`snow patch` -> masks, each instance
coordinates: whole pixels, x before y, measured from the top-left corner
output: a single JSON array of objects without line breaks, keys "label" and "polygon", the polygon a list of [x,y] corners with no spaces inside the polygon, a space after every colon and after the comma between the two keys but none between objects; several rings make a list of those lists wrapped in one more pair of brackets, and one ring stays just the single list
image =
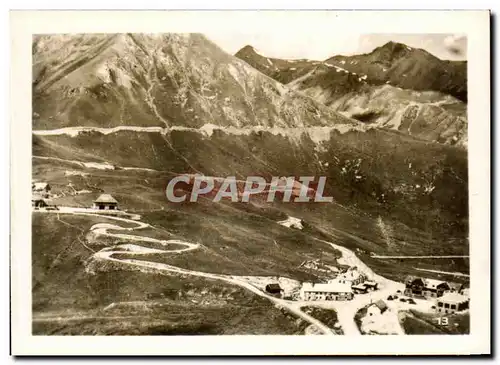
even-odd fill
[{"label": "snow patch", "polygon": [[101,65],[100,66],[96,71],[96,76],[106,84],[111,83],[112,80],[111,79],[110,71],[108,65],[105,63]]},{"label": "snow patch", "polygon": [[115,168],[114,166],[107,163],[88,162],[83,162],[83,165],[88,168],[93,168],[103,170],[114,170]]},{"label": "snow patch", "polygon": [[213,124],[207,123],[209,124],[204,124],[200,129],[200,131],[209,137],[210,137],[213,135],[213,131],[217,129],[221,129],[221,127]]},{"label": "snow patch", "polygon": [[302,230],[303,228],[302,221],[301,219],[289,216],[286,220],[281,221],[277,222],[279,224],[288,228],[294,228]]},{"label": "snow patch", "polygon": [[92,191],[84,189],[83,190],[75,191],[76,196],[77,195],[86,194],[92,193]]},{"label": "snow patch", "polygon": [[253,47],[252,46],[253,51],[257,54],[263,57],[266,57],[264,56],[263,55],[260,51]]},{"label": "snow patch", "polygon": [[335,68],[337,72],[342,72],[349,73],[349,71],[345,69],[335,65],[330,64],[325,62],[324,65],[326,65],[328,67]]},{"label": "snow patch", "polygon": [[66,170],[65,172],[65,176],[80,176],[84,177],[89,175],[89,173],[79,172],[81,171],[77,171],[71,170],[73,171]]},{"label": "snow patch", "polygon": [[234,78],[243,88],[245,84],[244,81],[241,76],[240,73],[236,67],[231,64],[228,64],[228,71],[233,78]]},{"label": "snow patch", "polygon": [[274,66],[274,65],[270,59],[268,58],[266,58],[267,62],[272,66]]}]

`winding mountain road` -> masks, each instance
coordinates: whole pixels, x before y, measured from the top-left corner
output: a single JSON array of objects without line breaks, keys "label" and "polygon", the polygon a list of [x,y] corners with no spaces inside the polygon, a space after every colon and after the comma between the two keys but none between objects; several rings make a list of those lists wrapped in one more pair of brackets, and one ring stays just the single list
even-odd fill
[{"label": "winding mountain road", "polygon": [[[230,284],[237,285],[273,302],[276,305],[285,309],[316,327],[319,331],[325,335],[334,335],[335,333],[328,327],[320,321],[302,311],[296,302],[288,301],[271,296],[249,283],[239,279],[235,276],[224,275],[191,270],[186,269],[162,263],[146,261],[137,259],[128,259],[112,257],[116,254],[127,254],[137,256],[154,253],[171,254],[176,254],[198,249],[201,245],[181,240],[160,240],[146,236],[120,233],[112,233],[108,230],[119,231],[125,231],[129,232],[151,227],[149,224],[135,220],[102,214],[94,213],[90,213],[89,210],[75,209],[64,207],[58,211],[39,211],[46,213],[84,215],[102,217],[108,219],[124,222],[135,225],[135,227],[124,227],[117,225],[106,223],[100,223],[93,225],[89,230],[98,236],[106,236],[136,242],[148,242],[162,245],[165,248],[159,249],[149,248],[134,244],[123,244],[107,247],[93,254],[95,260],[105,260],[127,265],[147,268],[161,272],[164,271],[178,274],[195,276],[224,281]],[[178,247],[178,245],[185,246],[184,248],[169,249],[168,246],[172,244]]]}]

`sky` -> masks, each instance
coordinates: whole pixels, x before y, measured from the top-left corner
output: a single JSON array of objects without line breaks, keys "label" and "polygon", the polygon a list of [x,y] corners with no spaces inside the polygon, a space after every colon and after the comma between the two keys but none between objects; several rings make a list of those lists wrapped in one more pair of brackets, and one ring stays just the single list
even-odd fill
[{"label": "sky", "polygon": [[224,32],[205,33],[206,36],[227,52],[233,54],[246,45],[251,45],[261,54],[271,58],[324,60],[335,55],[348,55],[371,52],[375,48],[391,41],[403,43],[411,47],[424,49],[439,58],[449,60],[466,60],[467,41],[465,36],[450,34],[366,34],[362,35],[356,34],[337,34],[329,40],[322,34],[313,34],[306,31],[296,32],[291,36],[289,32],[281,32],[277,31],[272,33],[244,33]]}]

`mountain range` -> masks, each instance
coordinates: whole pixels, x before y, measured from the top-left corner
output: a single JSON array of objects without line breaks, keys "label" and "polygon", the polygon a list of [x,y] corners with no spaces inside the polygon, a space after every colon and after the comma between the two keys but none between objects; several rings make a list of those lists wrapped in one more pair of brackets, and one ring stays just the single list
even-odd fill
[{"label": "mountain range", "polygon": [[367,54],[348,56],[334,56],[323,61],[299,60],[285,60],[264,57],[251,46],[246,46],[239,51],[235,55],[265,74],[289,86],[294,90],[301,91],[316,100],[349,117],[378,126],[398,130],[427,140],[466,147],[467,143],[467,116],[466,112],[467,92],[467,61],[451,61],[441,60],[424,50],[409,47],[401,43],[389,42]]}]

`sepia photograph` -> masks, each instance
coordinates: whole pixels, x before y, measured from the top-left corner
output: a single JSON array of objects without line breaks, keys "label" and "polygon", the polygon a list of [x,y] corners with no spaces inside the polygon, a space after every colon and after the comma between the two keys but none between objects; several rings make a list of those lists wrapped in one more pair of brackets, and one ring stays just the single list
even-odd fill
[{"label": "sepia photograph", "polygon": [[[252,31],[199,30],[126,32],[91,31],[35,32],[30,34],[31,104],[23,103],[31,116],[27,129],[30,184],[31,208],[23,213],[31,229],[24,251],[31,251],[29,335],[33,337],[187,336],[286,335],[299,339],[354,336],[386,338],[393,336],[432,335],[430,342],[472,335],[471,323],[474,302],[489,301],[489,277],[474,273],[472,244],[489,249],[489,241],[473,242],[470,237],[470,110],[472,77],[468,71],[471,41],[467,31],[392,32],[368,31],[319,34],[316,26],[288,32],[280,28],[260,30],[255,24]],[[484,282],[487,292],[472,288],[473,276]]]}]

